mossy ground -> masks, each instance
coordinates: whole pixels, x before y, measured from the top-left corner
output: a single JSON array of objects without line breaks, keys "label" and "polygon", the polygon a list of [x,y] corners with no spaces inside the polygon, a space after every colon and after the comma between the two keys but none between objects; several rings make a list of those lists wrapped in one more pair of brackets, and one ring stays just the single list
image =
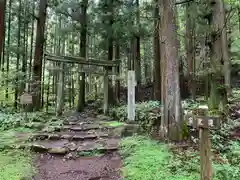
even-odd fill
[{"label": "mossy ground", "polygon": [[112,127],[117,127],[125,125],[125,123],[117,121],[106,121],[101,123],[105,126]]},{"label": "mossy ground", "polygon": [[[180,151],[179,153],[174,153],[170,151],[166,144],[161,144],[148,138],[140,136],[136,136],[134,137],[129,137],[122,140],[121,147],[121,152],[123,159],[124,164],[122,170],[123,175],[125,178],[125,180],[196,180],[200,179],[200,168],[199,153],[195,151],[191,150]],[[221,164],[214,161],[214,180],[238,180],[240,176],[240,167],[229,163]]]},{"label": "mossy ground", "polygon": [[5,150],[6,151],[0,151],[0,179],[3,180],[21,180],[21,179],[30,177],[32,175],[33,171],[31,164],[31,156],[29,156],[29,153],[22,151],[14,150],[9,151]]},{"label": "mossy ground", "polygon": [[18,150],[8,149],[13,145],[15,145],[19,143],[19,139],[16,138],[16,134],[19,133],[32,131],[30,129],[22,128],[18,128],[16,129],[9,130],[0,132],[0,179],[3,180],[20,180],[23,178],[27,178],[31,176],[33,172],[33,168],[31,164],[32,157],[30,152],[28,152],[24,150]]}]

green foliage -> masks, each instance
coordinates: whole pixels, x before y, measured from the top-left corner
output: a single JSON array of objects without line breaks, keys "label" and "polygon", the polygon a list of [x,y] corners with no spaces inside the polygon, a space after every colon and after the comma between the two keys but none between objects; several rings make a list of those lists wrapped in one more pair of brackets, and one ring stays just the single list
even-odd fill
[{"label": "green foliage", "polygon": [[1,180],[18,180],[28,178],[33,174],[33,170],[30,161],[31,156],[29,152],[19,151],[0,151],[0,174]]},{"label": "green foliage", "polygon": [[0,129],[6,130],[7,129],[16,128],[22,126],[23,126],[32,122],[46,122],[46,115],[45,117],[44,113],[39,112],[36,112],[32,113],[28,113],[27,118],[26,120],[23,113],[12,113],[14,114],[8,113],[0,113]]},{"label": "green foliage", "polygon": [[28,140],[28,136],[20,136],[21,133],[27,133],[25,134],[32,132],[32,129],[26,128],[16,128],[14,129],[3,131],[0,132],[0,149],[8,149],[17,148],[19,147]]},{"label": "green foliage", "polygon": [[123,140],[121,146],[121,152],[124,157],[123,174],[126,180],[157,180],[161,179],[172,180],[178,179],[183,180],[190,180],[199,179],[197,174],[192,172],[183,171],[180,165],[176,174],[173,170],[173,166],[179,163],[183,163],[179,161],[181,160],[175,161],[173,154],[169,150],[166,145],[158,143],[147,138],[143,137],[131,137]]},{"label": "green foliage", "polygon": [[[27,134],[31,132],[32,131],[31,129],[19,127],[14,129],[9,130],[0,132],[0,179],[3,180],[19,180],[22,178],[29,178],[33,173],[33,169],[31,165],[31,157],[32,157],[31,153],[21,149],[20,151],[18,148],[29,139],[28,138]],[[20,134],[24,133],[26,135],[25,136]],[[14,148],[15,150],[12,149]]]},{"label": "green foliage", "polygon": [[78,154],[76,155],[81,156],[88,157],[101,156],[105,154],[100,150],[90,150],[92,151],[88,151],[78,152]]},{"label": "green foliage", "polygon": [[195,109],[199,107],[200,103],[192,100],[191,99],[187,99],[183,101],[182,100],[182,105],[183,109],[190,110],[191,110]]},{"label": "green foliage", "polygon": [[[126,180],[157,180],[161,179],[170,180],[198,180],[200,175],[200,160],[199,153],[191,149],[182,151],[178,150],[172,152],[168,149],[166,145],[158,143],[145,137],[136,136],[138,137],[129,137],[122,140],[121,147],[121,152],[124,158],[123,174]],[[222,154],[218,158],[214,158],[214,164],[213,162],[214,172],[214,180],[238,180],[240,176],[240,167],[239,163],[240,147],[240,142],[232,142],[230,144],[228,153]]]},{"label": "green foliage", "polygon": [[27,119],[25,119],[25,115],[22,113],[12,113],[0,112],[0,130],[8,130],[16,128],[28,128],[33,130],[33,131],[42,129],[45,127],[49,129],[46,131],[52,131],[60,128],[63,124],[63,119],[47,114],[43,112],[36,112],[28,113],[27,115]]},{"label": "green foliage", "polygon": [[[136,121],[138,121],[143,129],[149,132],[153,124],[161,117],[160,108],[160,103],[157,101],[147,101],[149,102],[144,102],[137,104],[136,105]],[[115,107],[111,109],[110,108],[109,114],[119,121],[127,121],[127,106],[125,105],[123,105],[119,107]],[[156,110],[157,112],[157,113],[153,111]]]},{"label": "green foliage", "polygon": [[[220,129],[211,131],[212,136],[212,140],[213,148],[215,153],[219,154],[219,159],[215,159],[214,163],[215,173],[215,179],[231,180],[235,180],[239,179],[240,175],[240,163],[239,165],[240,159],[240,142],[238,141],[232,141],[230,136],[231,130],[240,125],[239,122],[229,120],[229,122],[222,125]],[[222,162],[218,162],[220,158]]]},{"label": "green foliage", "polygon": [[226,0],[224,1],[230,5],[236,6],[240,6],[240,2],[237,0]]},{"label": "green foliage", "polygon": [[240,123],[236,121],[231,121],[230,119],[228,123],[226,123],[222,124],[220,129],[214,130],[213,129],[211,133],[212,135],[212,141],[213,147],[217,152],[224,153],[230,150],[230,146],[232,141],[231,140],[230,134],[232,129],[233,129],[240,126]]},{"label": "green foliage", "polygon": [[225,162],[220,164],[220,163],[216,161],[214,163],[215,175],[215,179],[218,180],[238,180],[240,176],[240,163],[239,165],[240,159],[240,142],[236,141],[232,141],[229,145],[228,147],[229,149],[226,153],[222,154],[220,154],[220,158]]},{"label": "green foliage", "polygon": [[125,124],[123,122],[113,121],[106,121],[101,124],[108,127],[117,127],[122,126]]},{"label": "green foliage", "polygon": [[229,153],[227,155],[228,159],[229,159],[231,164],[239,166],[240,158],[240,142],[238,141],[234,141],[230,143],[229,148]]}]

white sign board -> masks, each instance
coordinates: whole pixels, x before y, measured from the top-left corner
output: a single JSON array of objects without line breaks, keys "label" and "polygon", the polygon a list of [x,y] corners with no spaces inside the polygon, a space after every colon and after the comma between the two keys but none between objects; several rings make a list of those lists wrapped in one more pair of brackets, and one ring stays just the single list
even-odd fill
[{"label": "white sign board", "polygon": [[23,93],[20,97],[20,104],[32,104],[32,95],[31,95],[27,93]]},{"label": "white sign board", "polygon": [[135,102],[135,88],[136,84],[135,79],[135,71],[128,71],[128,109],[127,107],[128,111],[128,120],[133,121],[135,120],[135,111],[136,107]]}]

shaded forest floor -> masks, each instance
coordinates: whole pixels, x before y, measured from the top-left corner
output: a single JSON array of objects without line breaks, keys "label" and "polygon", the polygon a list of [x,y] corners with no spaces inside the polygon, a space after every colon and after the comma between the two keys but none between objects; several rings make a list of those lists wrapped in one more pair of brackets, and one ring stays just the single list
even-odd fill
[{"label": "shaded forest floor", "polygon": [[124,124],[115,122],[104,116],[95,116],[93,111],[88,109],[86,112],[81,114],[75,113],[63,121],[64,124],[60,130],[49,133],[44,132],[38,133],[34,135],[35,142],[30,146],[34,151],[42,153],[36,157],[36,162],[37,174],[32,178],[35,180],[106,180],[116,180],[120,179],[119,169],[121,166],[121,158],[117,150],[118,150],[121,134]]},{"label": "shaded forest floor", "polygon": [[[1,112],[0,117],[1,124],[0,141],[0,177],[4,180],[79,180],[120,180],[123,175],[125,180],[157,180],[161,179],[172,180],[178,179],[183,180],[195,180],[199,179],[199,153],[197,149],[198,144],[191,142],[184,142],[184,144],[172,144],[160,143],[151,139],[148,134],[143,136],[137,135],[139,131],[139,127],[151,122],[150,120],[158,117],[157,113],[153,113],[155,108],[160,105],[154,102],[148,101],[137,106],[137,116],[142,119],[137,121],[138,124],[125,124],[126,117],[125,106],[111,109],[110,114],[113,118],[97,114],[97,106],[89,106],[84,113],[67,113],[61,117],[55,117],[54,115],[38,112],[29,114],[27,121],[19,114],[13,114],[9,112]],[[216,131],[211,131],[211,136],[213,147],[213,152],[214,180],[238,180],[240,176],[240,168],[239,164],[240,160],[240,120],[240,106],[237,102],[231,105],[229,116],[231,120],[220,129]]]},{"label": "shaded forest floor", "polygon": [[[121,179],[119,171],[122,163],[120,155],[118,151],[120,140],[124,134],[127,124],[115,121],[108,117],[101,115],[97,115],[94,108],[88,108],[84,113],[68,113],[64,116],[60,118],[39,113],[36,117],[29,117],[28,121],[20,120],[17,123],[18,128],[13,128],[9,130],[4,130],[0,139],[0,143],[2,150],[0,156],[5,157],[6,161],[0,165],[0,175],[5,180],[25,179],[42,180],[116,180]],[[13,177],[9,176],[12,170],[11,166],[20,168],[12,172]],[[15,155],[12,157],[8,157],[10,152]],[[14,151],[10,149],[18,149]],[[16,161],[19,157],[20,161]],[[9,162],[13,164],[9,166]],[[8,165],[7,168],[3,165]]]}]

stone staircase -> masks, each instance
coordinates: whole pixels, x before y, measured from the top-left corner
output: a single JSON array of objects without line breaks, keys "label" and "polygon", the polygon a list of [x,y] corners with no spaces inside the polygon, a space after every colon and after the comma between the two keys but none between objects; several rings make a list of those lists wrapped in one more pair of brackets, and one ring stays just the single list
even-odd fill
[{"label": "stone staircase", "polygon": [[103,152],[114,151],[118,149],[121,136],[126,126],[125,124],[121,124],[117,126],[109,126],[110,122],[108,117],[103,118],[95,117],[84,117],[73,115],[75,116],[65,119],[60,129],[56,130],[52,132],[48,132],[44,129],[36,133],[31,134],[29,138],[29,142],[24,145],[36,152],[53,154],[66,155],[71,153],[80,154],[84,152],[89,152],[96,151]]}]

